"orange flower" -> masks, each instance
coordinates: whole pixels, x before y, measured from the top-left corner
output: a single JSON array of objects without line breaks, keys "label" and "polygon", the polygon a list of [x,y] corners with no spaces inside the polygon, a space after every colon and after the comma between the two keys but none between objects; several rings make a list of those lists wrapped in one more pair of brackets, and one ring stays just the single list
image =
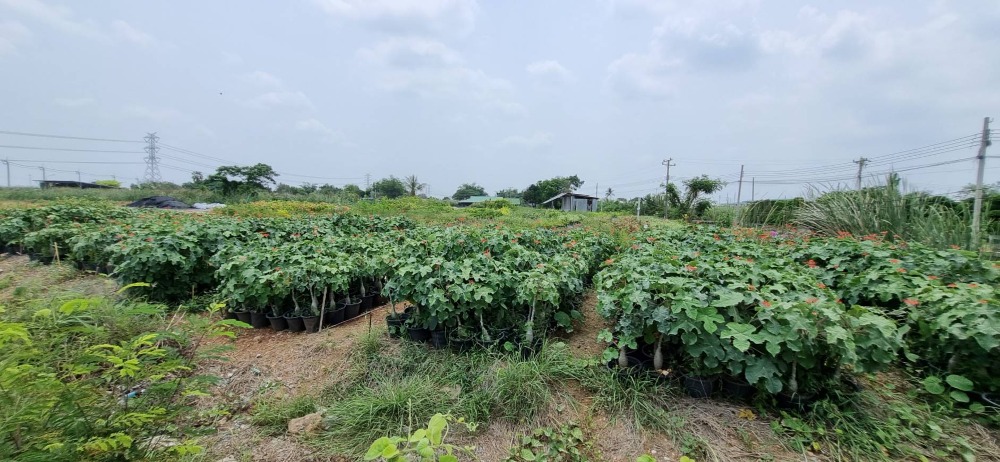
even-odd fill
[{"label": "orange flower", "polygon": [[957,245],[950,245],[950,248],[956,250],[960,249],[961,248]]},{"label": "orange flower", "polygon": [[898,264],[902,261],[892,258],[894,259],[889,259],[889,263],[890,262],[894,264]]},{"label": "orange flower", "polygon": [[897,272],[901,273],[905,273],[908,271],[904,268],[897,268]]},{"label": "orange flower", "polygon": [[817,266],[817,264],[812,258],[805,263],[811,268],[816,268]]},{"label": "orange flower", "polygon": [[761,305],[767,308],[769,308],[771,307],[771,303],[769,301],[765,300],[763,300],[762,302],[761,300]]},{"label": "orange flower", "polygon": [[930,280],[937,280],[940,278],[937,276],[931,275],[926,277]]},{"label": "orange flower", "polygon": [[827,287],[824,283],[820,282],[818,284],[817,282],[817,287],[821,289],[826,289]]},{"label": "orange flower", "polygon": [[812,297],[805,299],[806,304],[807,303],[812,304],[819,302],[818,298]]},{"label": "orange flower", "polygon": [[688,271],[694,271],[698,268],[696,266],[690,265],[685,265],[685,269]]},{"label": "orange flower", "polygon": [[974,283],[969,283],[967,287],[974,288],[978,287],[978,284]]},{"label": "orange flower", "polygon": [[917,306],[919,303],[919,301],[915,299],[911,298],[907,298],[902,301],[907,305],[910,306]]},{"label": "orange flower", "polygon": [[609,265],[614,263],[614,258],[609,258],[603,262],[607,265]]},{"label": "orange flower", "polygon": [[751,291],[756,291],[756,287],[752,284],[748,284],[747,287],[748,290]]},{"label": "orange flower", "polygon": [[959,286],[955,283],[949,283],[947,286],[947,287],[952,288],[956,288]]},{"label": "orange flower", "polygon": [[979,299],[979,303],[983,304],[987,304],[989,301],[986,299],[981,299],[980,301]]}]

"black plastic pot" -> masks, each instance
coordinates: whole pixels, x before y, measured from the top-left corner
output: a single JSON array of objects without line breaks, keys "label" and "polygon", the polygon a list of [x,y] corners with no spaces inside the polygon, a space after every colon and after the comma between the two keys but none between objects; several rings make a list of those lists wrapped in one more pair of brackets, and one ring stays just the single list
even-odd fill
[{"label": "black plastic pot", "polygon": [[715,377],[707,377],[687,375],[683,380],[683,387],[688,395],[695,398],[707,398],[715,391]]},{"label": "black plastic pot", "polygon": [[235,311],[238,320],[245,323],[253,325],[252,324],[251,313],[248,311]]},{"label": "black plastic pot", "polygon": [[442,349],[447,348],[448,344],[448,340],[447,331],[443,330],[435,330],[431,332],[431,347],[438,349]]},{"label": "black plastic pot", "polygon": [[776,395],[776,399],[778,406],[784,409],[793,410],[801,412],[807,411],[816,400],[816,396],[813,394],[796,393],[792,394],[783,392]]},{"label": "black plastic pot", "polygon": [[305,331],[305,326],[302,317],[298,316],[293,316],[289,317],[285,317],[288,327],[289,332],[301,332]]},{"label": "black plastic pot", "polygon": [[319,324],[319,316],[306,316],[302,317],[302,321],[306,332],[311,333],[318,332]]},{"label": "black plastic pot", "polygon": [[366,312],[372,310],[374,307],[373,303],[376,296],[375,294],[372,294],[361,297],[361,312]]},{"label": "black plastic pot", "polygon": [[238,319],[236,313],[233,311],[225,310],[224,312],[223,319]]},{"label": "black plastic pot", "polygon": [[756,388],[740,377],[727,377],[722,378],[722,391],[725,396],[731,399],[743,401],[749,400],[755,392]]},{"label": "black plastic pot", "polygon": [[262,312],[250,312],[251,321],[250,323],[254,329],[261,329],[269,327],[270,323],[267,318],[266,314]]},{"label": "black plastic pot", "polygon": [[469,338],[449,338],[449,345],[452,350],[461,353],[469,351],[473,349],[477,342],[475,339]]},{"label": "black plastic pot", "polygon": [[345,318],[345,308],[339,307],[331,312],[331,324],[336,325],[344,322]]},{"label": "black plastic pot", "polygon": [[407,330],[409,340],[417,342],[428,342],[431,338],[431,332],[429,329],[420,327],[409,327]]},{"label": "black plastic pot", "polygon": [[390,337],[395,338],[401,337],[404,330],[404,325],[410,315],[403,313],[395,315],[390,313],[386,318],[387,329]]},{"label": "black plastic pot", "polygon": [[980,393],[980,399],[984,405],[984,406],[989,407],[996,408],[1000,409],[1000,396],[992,393]]},{"label": "black plastic pot", "polygon": [[347,319],[351,319],[359,315],[362,302],[360,299],[356,299],[357,301],[351,304],[345,304],[345,312],[344,316],[345,320]]},{"label": "black plastic pot", "polygon": [[282,331],[288,329],[289,327],[288,323],[285,317],[280,315],[278,316],[267,316],[267,320],[269,323],[272,330],[276,332]]}]

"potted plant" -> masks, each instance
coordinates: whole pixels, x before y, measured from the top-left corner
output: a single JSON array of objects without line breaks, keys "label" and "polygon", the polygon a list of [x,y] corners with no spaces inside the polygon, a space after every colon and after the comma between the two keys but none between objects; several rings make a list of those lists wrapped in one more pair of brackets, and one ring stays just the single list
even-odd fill
[{"label": "potted plant", "polygon": [[390,337],[393,338],[398,338],[402,336],[406,322],[409,317],[409,313],[400,313],[396,311],[395,301],[390,291],[389,297],[390,303],[390,312],[386,317],[387,330]]},{"label": "potted plant", "polygon": [[275,304],[267,314],[267,319],[273,331],[278,332],[288,329],[289,327],[285,313],[280,304]]}]

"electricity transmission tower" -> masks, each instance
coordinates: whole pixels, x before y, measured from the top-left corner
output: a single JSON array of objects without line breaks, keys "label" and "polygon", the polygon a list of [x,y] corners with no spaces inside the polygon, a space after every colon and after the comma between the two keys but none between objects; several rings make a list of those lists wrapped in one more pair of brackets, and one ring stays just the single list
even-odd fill
[{"label": "electricity transmission tower", "polygon": [[155,183],[161,181],[161,177],[158,164],[157,154],[159,150],[157,144],[158,138],[155,132],[153,133],[148,133],[143,139],[148,143],[144,151],[148,154],[145,158],[146,166],[144,181],[148,183]]}]

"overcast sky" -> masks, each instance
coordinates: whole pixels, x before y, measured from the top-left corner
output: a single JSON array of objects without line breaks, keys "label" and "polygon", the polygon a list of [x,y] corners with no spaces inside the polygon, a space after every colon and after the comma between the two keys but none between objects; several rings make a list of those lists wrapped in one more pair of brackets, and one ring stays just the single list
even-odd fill
[{"label": "overcast sky", "polygon": [[[852,183],[856,158],[869,157],[868,173],[899,169],[913,188],[952,193],[975,179],[973,161],[906,170],[973,156],[984,116],[1000,116],[1000,2],[965,1],[821,2],[811,3],[746,1],[680,2],[641,0],[489,1],[459,0],[339,0],[194,2],[0,0],[0,131],[140,141],[146,132],[157,132],[163,144],[238,164],[269,163],[286,183],[364,183],[364,176],[417,175],[437,197],[451,195],[461,182],[477,182],[491,192],[558,175],[580,175],[587,193],[613,188],[616,196],[628,197],[655,191],[664,176],[663,159],[673,158],[672,178],[686,178],[704,173],[731,181],[718,200],[735,200],[740,164],[746,165],[743,199],[749,199],[751,178],[756,199],[801,195],[808,179]],[[0,158],[17,159],[10,171],[15,186],[40,179],[42,160],[51,179],[116,177],[131,183],[144,175],[142,144],[0,134],[0,145],[135,152],[101,153],[0,148]],[[224,162],[163,148],[161,170],[164,181],[187,182],[191,170],[210,171]],[[1000,160],[988,161],[987,182],[1000,181]],[[933,149],[895,153],[952,140]],[[68,164],[71,160],[114,163]]]}]

